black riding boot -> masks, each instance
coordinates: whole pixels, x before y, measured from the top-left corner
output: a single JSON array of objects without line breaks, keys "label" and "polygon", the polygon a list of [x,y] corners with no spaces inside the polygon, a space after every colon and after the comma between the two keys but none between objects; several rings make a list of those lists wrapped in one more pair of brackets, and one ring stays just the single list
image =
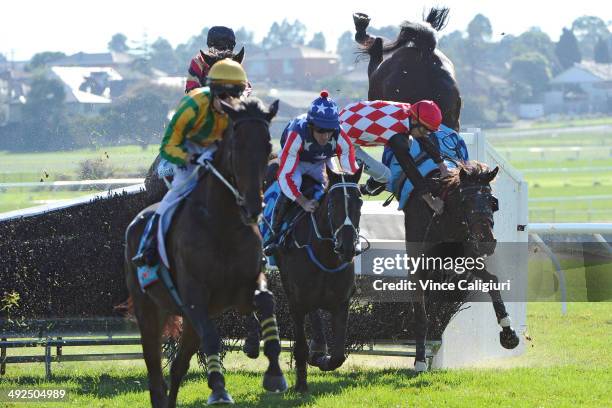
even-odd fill
[{"label": "black riding boot", "polygon": [[389,145],[402,169],[414,186],[416,190],[426,191],[425,178],[419,172],[415,161],[409,153],[410,147],[408,141],[410,140],[403,134],[396,134],[389,139]]},{"label": "black riding boot", "polygon": [[442,213],[443,203],[439,198],[433,198],[431,195],[431,190],[427,187],[424,176],[419,171],[416,163],[409,152],[410,147],[408,141],[409,139],[403,134],[396,134],[389,139],[389,144],[400,166],[408,178],[414,186],[415,190],[420,193],[422,197],[431,208],[438,213]]},{"label": "black riding boot", "polygon": [[146,237],[144,237],[145,241],[144,245],[141,251],[132,258],[132,262],[138,267],[146,265],[153,266],[159,262],[159,258],[157,248],[157,232],[159,220],[159,214],[155,213],[149,221],[145,230]]},{"label": "black riding boot", "polygon": [[274,255],[277,250],[279,245],[278,241],[283,221],[286,211],[292,201],[282,193],[281,193],[275,205],[274,212],[271,229],[271,234],[269,239],[264,244],[264,253],[266,256],[270,256]]}]

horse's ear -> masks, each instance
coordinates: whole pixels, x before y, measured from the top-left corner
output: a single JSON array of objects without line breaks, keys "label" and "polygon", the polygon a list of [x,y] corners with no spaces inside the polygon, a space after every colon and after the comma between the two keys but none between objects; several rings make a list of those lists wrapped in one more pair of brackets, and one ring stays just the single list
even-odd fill
[{"label": "horse's ear", "polygon": [[214,57],[207,54],[201,50],[200,49],[200,54],[204,61],[208,66],[208,67],[212,67],[212,65],[216,62]]},{"label": "horse's ear", "polygon": [[461,166],[459,174],[460,181],[464,181],[467,178],[468,174],[463,166],[462,168]]},{"label": "horse's ear", "polygon": [[244,58],[245,52],[244,45],[239,52],[232,57],[232,58],[234,61],[239,63],[242,64]]},{"label": "horse's ear", "polygon": [[268,113],[266,115],[266,120],[269,122],[275,117],[278,111],[279,107],[279,100],[277,99],[270,105],[268,109]]},{"label": "horse's ear", "polygon": [[332,169],[328,166],[326,166],[326,171],[328,182],[328,186],[330,186],[339,182],[339,175]]},{"label": "horse's ear", "polygon": [[359,183],[364,167],[363,163],[353,175],[352,177],[352,181],[355,183]]},{"label": "horse's ear", "polygon": [[497,165],[492,171],[487,172],[484,176],[484,180],[488,183],[492,182],[498,174],[499,168]]}]

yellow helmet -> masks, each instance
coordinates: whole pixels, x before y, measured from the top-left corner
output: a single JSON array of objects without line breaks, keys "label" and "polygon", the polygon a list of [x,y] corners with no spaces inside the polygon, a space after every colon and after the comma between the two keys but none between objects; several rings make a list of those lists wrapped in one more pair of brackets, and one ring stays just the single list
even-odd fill
[{"label": "yellow helmet", "polygon": [[240,63],[236,62],[229,58],[226,58],[213,64],[208,74],[208,79],[209,85],[217,84],[238,85],[247,86],[247,78],[246,73]]}]

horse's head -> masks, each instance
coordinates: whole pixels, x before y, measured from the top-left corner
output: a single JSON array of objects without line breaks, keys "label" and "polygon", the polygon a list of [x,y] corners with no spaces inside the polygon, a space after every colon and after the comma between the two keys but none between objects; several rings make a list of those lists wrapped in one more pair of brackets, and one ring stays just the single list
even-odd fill
[{"label": "horse's head", "polygon": [[459,237],[466,243],[470,251],[476,256],[490,255],[495,251],[496,242],[493,232],[493,215],[498,209],[498,199],[493,196],[490,184],[497,175],[499,168],[491,170],[478,162],[475,166],[463,167],[451,177],[455,179],[456,189],[449,195],[447,208],[452,206],[454,209],[453,214],[461,225]]},{"label": "horse's head", "polygon": [[361,195],[358,183],[360,179],[363,168],[362,167],[354,174],[339,174],[327,168],[327,176],[329,181],[326,200],[327,206],[327,215],[333,239],[334,251],[339,254],[343,262],[351,262],[356,254],[356,247],[359,241],[359,226],[362,204]]},{"label": "horse's head", "polygon": [[273,102],[267,109],[258,98],[249,97],[233,105],[226,103],[222,104],[224,111],[230,116],[232,129],[224,139],[220,146],[222,168],[238,192],[237,202],[240,208],[241,220],[248,225],[255,224],[262,209],[262,188],[269,155],[271,151],[269,124],[278,111],[278,101]]}]

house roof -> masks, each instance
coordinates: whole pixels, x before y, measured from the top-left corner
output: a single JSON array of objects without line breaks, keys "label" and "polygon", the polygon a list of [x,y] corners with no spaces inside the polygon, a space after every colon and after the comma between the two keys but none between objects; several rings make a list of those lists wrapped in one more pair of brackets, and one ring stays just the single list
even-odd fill
[{"label": "house roof", "polygon": [[134,58],[129,54],[113,52],[103,53],[89,53],[79,52],[77,53],[52,62],[52,65],[57,66],[107,66],[115,64],[127,64],[133,61]]},{"label": "house roof", "polygon": [[607,81],[612,81],[612,64],[604,64],[591,61],[583,61],[566,70],[551,80],[551,84],[582,83],[589,83]]},{"label": "house roof", "polygon": [[289,46],[285,47],[281,47],[268,50],[258,53],[248,57],[247,61],[267,60],[282,59],[280,60],[291,59],[339,59],[338,55],[313,48],[304,46]]},{"label": "house roof", "polygon": [[97,103],[107,104],[111,102],[110,88],[106,88],[101,95],[81,90],[80,87],[85,83],[87,79],[97,76],[105,76],[108,81],[118,81],[122,80],[121,75],[111,67],[97,67],[55,66],[50,69],[64,84],[66,91],[66,102],[73,102],[99,104]]}]

